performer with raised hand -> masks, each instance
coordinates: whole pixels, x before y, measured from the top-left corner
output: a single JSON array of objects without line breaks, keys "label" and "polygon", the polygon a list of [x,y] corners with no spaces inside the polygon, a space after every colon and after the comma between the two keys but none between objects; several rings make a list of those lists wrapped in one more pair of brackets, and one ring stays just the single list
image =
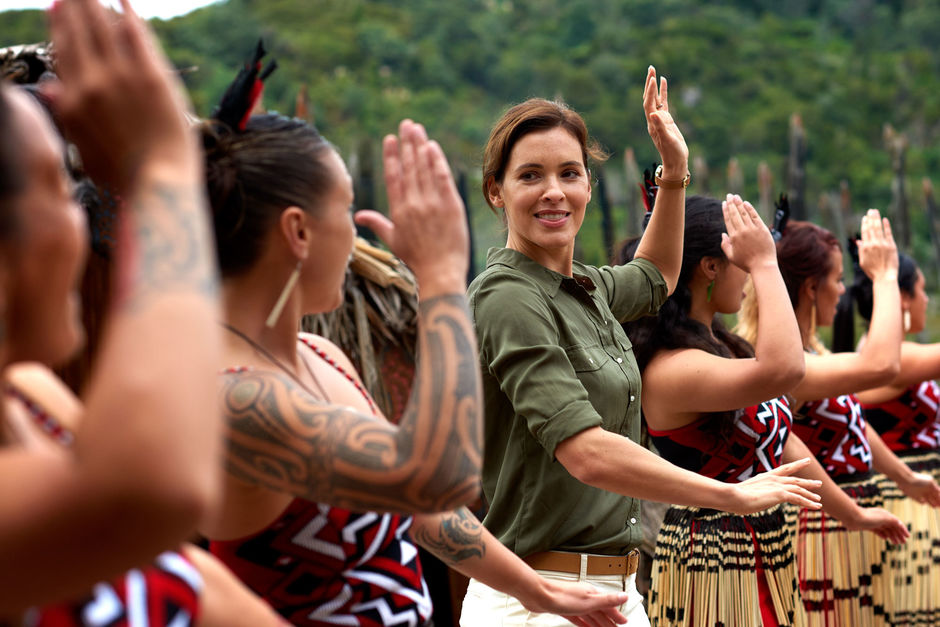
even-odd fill
[{"label": "performer with raised hand", "polygon": [[[509,109],[495,124],[484,152],[483,187],[488,204],[502,215],[507,229],[507,247],[489,250],[486,269],[470,284],[470,303],[479,339],[486,413],[483,482],[489,509],[483,523],[501,542],[547,577],[588,582],[604,590],[627,590],[631,596],[622,610],[633,626],[647,624],[641,596],[635,592],[636,548],[640,541],[639,498],[705,506],[745,513],[759,511],[785,501],[814,507],[813,482],[787,476],[806,462],[784,466],[732,486],[679,468],[639,446],[641,383],[633,350],[619,322],[655,313],[677,283],[682,259],[685,188],[689,182],[687,144],[670,114],[666,83],[650,66],[645,82],[643,105],[649,132],[664,164],[655,177],[661,189],[635,261],[622,266],[595,268],[574,260],[575,238],[583,221],[592,190],[589,158],[603,157],[590,140],[583,118],[563,104],[534,98]],[[537,616],[482,581],[472,580],[463,604],[462,625],[473,626],[499,620],[521,625],[557,625],[551,617]]]}]

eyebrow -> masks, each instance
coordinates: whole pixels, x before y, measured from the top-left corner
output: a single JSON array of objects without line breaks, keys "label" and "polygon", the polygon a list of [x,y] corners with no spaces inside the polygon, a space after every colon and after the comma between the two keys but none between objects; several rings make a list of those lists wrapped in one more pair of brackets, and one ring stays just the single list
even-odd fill
[{"label": "eyebrow", "polygon": [[[543,168],[544,166],[539,163],[526,163],[518,166],[514,171],[532,168]],[[582,168],[585,166],[579,161],[568,161],[559,165],[563,168],[565,167],[576,166]]]}]

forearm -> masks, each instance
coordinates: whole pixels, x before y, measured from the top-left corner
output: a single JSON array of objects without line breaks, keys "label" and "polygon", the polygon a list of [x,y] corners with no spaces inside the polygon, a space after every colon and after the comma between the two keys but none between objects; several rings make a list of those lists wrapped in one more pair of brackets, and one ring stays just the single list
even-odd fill
[{"label": "forearm", "polygon": [[873,466],[875,470],[882,473],[897,484],[903,485],[913,480],[914,474],[910,467],[894,454],[870,425],[866,424],[866,432],[871,449]]},{"label": "forearm", "polygon": [[900,295],[896,277],[892,273],[886,275],[873,280],[873,307],[870,327],[864,344],[859,352],[870,369],[886,373],[873,385],[879,385],[890,382],[900,370],[901,344],[903,337],[903,328],[901,320],[901,310]]},{"label": "forearm", "polygon": [[[561,443],[556,450],[556,456],[575,477],[588,485],[634,498],[680,505],[697,506],[726,510],[737,506],[734,486],[685,470],[674,465],[625,437],[598,428],[584,434],[584,438],[578,442],[574,441],[575,436]],[[568,446],[575,447],[571,453],[564,449]]]},{"label": "forearm", "polygon": [[[677,283],[682,261],[684,230],[685,190],[660,188],[657,194],[653,211],[648,225],[637,248],[635,257],[650,260],[659,270],[667,284],[668,293],[672,293]],[[682,169],[682,174],[677,174],[676,179],[685,178],[686,171]],[[668,178],[665,172],[663,177]]]},{"label": "forearm", "polygon": [[782,374],[794,369],[803,373],[804,365],[802,342],[799,327],[788,296],[786,288],[775,259],[751,269],[751,274],[760,314],[758,318],[758,331],[755,346],[755,356],[757,360],[763,361],[772,366],[772,373]]},{"label": "forearm", "polygon": [[857,522],[861,513],[859,505],[840,488],[828,475],[805,444],[796,436],[791,433],[787,440],[783,454],[783,462],[786,463],[809,457],[812,460],[810,464],[795,474],[804,478],[818,480],[823,485],[815,491],[820,495],[823,510],[829,515],[846,524],[853,524]]},{"label": "forearm", "polygon": [[482,463],[482,412],[481,385],[475,335],[464,296],[461,292],[422,299],[419,305],[418,336],[418,357],[414,382],[409,400],[401,418],[397,435],[399,452],[406,454],[398,463],[401,467],[420,465],[419,483],[412,486],[411,493],[424,495],[433,502],[437,511],[452,509],[472,500],[479,490],[479,475]]},{"label": "forearm", "polygon": [[540,576],[519,557],[497,540],[468,509],[462,508],[452,512],[416,516],[412,530],[415,541],[455,570],[488,586],[517,598],[523,605],[529,608],[544,606],[547,591]]}]

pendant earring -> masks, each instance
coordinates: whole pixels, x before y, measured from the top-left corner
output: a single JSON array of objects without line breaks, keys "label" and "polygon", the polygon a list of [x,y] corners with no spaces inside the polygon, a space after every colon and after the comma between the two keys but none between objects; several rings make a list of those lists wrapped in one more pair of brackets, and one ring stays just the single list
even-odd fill
[{"label": "pendant earring", "polygon": [[299,260],[289,276],[275,304],[266,320],[265,325],[268,328],[273,328],[276,324],[286,304],[287,300],[291,293],[299,278],[301,270],[301,261]]},{"label": "pendant earring", "polygon": [[911,328],[911,315],[909,310],[904,310],[902,318],[903,322],[903,329],[905,333],[909,332]]},{"label": "pendant earring", "polygon": [[706,302],[711,302],[712,297],[712,293],[715,282],[714,278],[709,284],[707,287],[706,292]]}]

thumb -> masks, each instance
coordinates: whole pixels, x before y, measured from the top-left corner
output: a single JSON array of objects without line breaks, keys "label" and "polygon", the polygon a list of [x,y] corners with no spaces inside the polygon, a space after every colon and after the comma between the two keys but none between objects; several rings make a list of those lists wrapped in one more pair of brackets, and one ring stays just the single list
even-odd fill
[{"label": "thumb", "polygon": [[354,221],[357,225],[369,228],[385,242],[390,245],[394,237],[395,226],[385,215],[373,210],[362,210],[356,212],[354,216]]},{"label": "thumb", "polygon": [[721,233],[721,243],[720,245],[722,250],[729,259],[732,257],[733,252],[733,248],[731,243],[730,238],[727,233]]}]

